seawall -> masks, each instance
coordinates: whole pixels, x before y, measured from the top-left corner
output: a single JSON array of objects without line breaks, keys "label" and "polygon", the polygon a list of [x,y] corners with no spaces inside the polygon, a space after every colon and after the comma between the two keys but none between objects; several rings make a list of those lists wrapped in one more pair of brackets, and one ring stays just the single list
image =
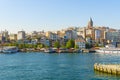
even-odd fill
[{"label": "seawall", "polygon": [[120,75],[120,64],[101,64],[95,63],[94,66],[94,70],[95,70],[106,73],[113,74]]}]

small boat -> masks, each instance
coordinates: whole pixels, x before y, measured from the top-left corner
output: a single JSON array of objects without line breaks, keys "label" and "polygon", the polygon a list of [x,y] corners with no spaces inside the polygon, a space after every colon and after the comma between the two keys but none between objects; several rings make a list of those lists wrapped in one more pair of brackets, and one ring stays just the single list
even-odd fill
[{"label": "small boat", "polygon": [[4,53],[13,53],[18,52],[18,48],[14,46],[9,46],[11,47],[4,47],[2,51]]},{"label": "small boat", "polygon": [[55,53],[56,51],[52,49],[48,48],[50,49],[45,49],[44,52],[47,53]]}]

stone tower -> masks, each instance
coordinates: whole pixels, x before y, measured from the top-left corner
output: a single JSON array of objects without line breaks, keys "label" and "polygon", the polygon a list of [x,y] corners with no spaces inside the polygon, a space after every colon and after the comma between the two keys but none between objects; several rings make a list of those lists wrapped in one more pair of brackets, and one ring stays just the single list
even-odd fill
[{"label": "stone tower", "polygon": [[93,22],[91,17],[88,23],[88,28],[92,28],[93,26]]}]

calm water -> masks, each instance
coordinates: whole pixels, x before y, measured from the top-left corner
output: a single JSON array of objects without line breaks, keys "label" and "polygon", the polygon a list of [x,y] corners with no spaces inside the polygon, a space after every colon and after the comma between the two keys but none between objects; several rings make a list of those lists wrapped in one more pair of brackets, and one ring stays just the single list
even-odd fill
[{"label": "calm water", "polygon": [[120,78],[120,76],[110,75],[97,72],[94,72],[93,68],[93,64],[96,62],[107,63],[120,63],[120,55],[116,54],[116,55],[111,54],[107,55],[103,54],[103,55],[93,53],[85,54],[79,53],[81,54],[53,54],[35,53],[18,53],[16,54],[0,54],[0,80],[119,80]]}]

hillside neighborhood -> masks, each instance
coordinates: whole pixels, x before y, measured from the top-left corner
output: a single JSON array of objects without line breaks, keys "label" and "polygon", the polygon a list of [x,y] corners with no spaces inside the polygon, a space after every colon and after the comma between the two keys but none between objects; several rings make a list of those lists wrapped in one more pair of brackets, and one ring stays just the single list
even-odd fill
[{"label": "hillside neighborhood", "polygon": [[18,33],[17,34],[13,33],[9,33],[7,30],[3,31],[0,32],[0,46],[16,46],[21,49],[24,48],[34,48],[38,49],[45,48],[64,48],[71,49],[69,48],[82,49],[88,49],[100,47],[103,47],[108,44],[114,45],[116,47],[120,47],[120,30],[115,29],[103,26],[93,26],[93,22],[91,17],[87,25],[84,27],[68,27],[68,28],[57,31],[49,31],[45,32],[44,30],[38,31],[34,31],[30,33],[26,33],[26,31],[22,30],[23,31],[18,31]]}]

